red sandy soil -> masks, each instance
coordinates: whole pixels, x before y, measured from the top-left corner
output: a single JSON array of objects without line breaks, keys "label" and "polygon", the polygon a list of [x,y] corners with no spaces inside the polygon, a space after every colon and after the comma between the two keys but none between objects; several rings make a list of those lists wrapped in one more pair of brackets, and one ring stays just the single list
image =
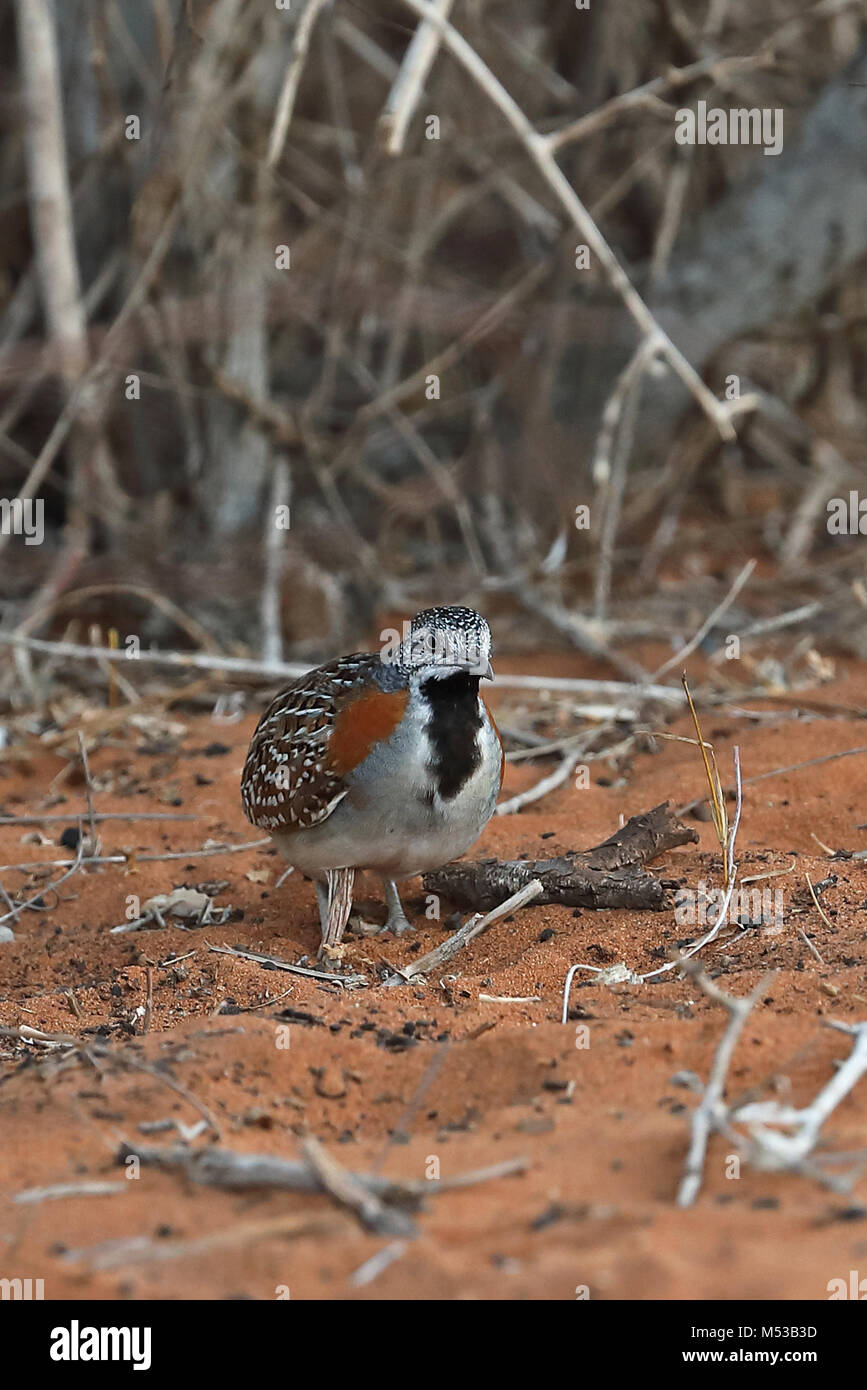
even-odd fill
[{"label": "red sandy soil", "polygon": [[[664,950],[699,934],[666,912],[582,911],[532,905],[494,926],[450,963],[447,977],[382,989],[377,967],[404,964],[436,945],[453,923],[426,920],[419,882],[407,886],[417,939],[349,937],[343,965],[366,973],[372,987],[348,991],[208,951],[224,943],[314,965],[319,933],[312,886],[296,874],[274,891],[283,863],[267,847],[218,857],[90,868],[47,895],[45,911],[22,914],[14,943],[0,945],[0,1024],[73,1034],[89,1046],[69,1057],[0,1038],[0,1276],[44,1278],[46,1298],[275,1298],[282,1285],[295,1298],[573,1299],[580,1285],[594,1298],[827,1298],[827,1281],[867,1267],[867,1183],[843,1197],[807,1177],[742,1169],[737,1181],[725,1175],[730,1142],[711,1139],[705,1184],[692,1210],[675,1207],[696,1094],[671,1078],[687,1070],[705,1078],[726,1018],[693,984],[670,973],[654,984],[603,986],[585,971],[575,980],[570,1023],[559,1023],[564,979],[570,964],[626,961],[637,973],[665,963]],[[826,854],[867,849],[867,755],[782,774],[747,787],[738,848],[742,875],[793,870],[762,885],[784,891],[785,927],[751,931],[728,950],[732,929],[702,955],[724,988],[745,995],[768,970],[777,971],[748,1022],[730,1072],[729,1095],[749,1091],[803,1105],[827,1081],[851,1044],[826,1023],[867,1018],[867,861]],[[421,1180],[436,1158],[443,1178],[516,1156],[526,1157],[526,1172],[429,1199],[402,1254],[369,1284],[353,1286],[350,1275],[389,1240],[368,1233],[327,1197],[277,1192],[225,1193],[147,1166],[131,1181],[114,1160],[120,1143],[177,1144],[178,1129],[147,1133],[153,1121],[195,1125],[206,1106],[227,1149],[297,1157],[299,1134],[312,1133],[349,1169]],[[97,811],[192,811],[197,820],[101,824],[103,852],[167,850],[258,838],[240,813],[238,779],[255,715],[231,724],[172,711],[185,730],[151,748],[145,735],[126,735],[91,755]],[[685,804],[706,790],[694,746],[661,740],[620,767],[594,762],[588,790],[567,785],[518,815],[492,820],[475,852],[478,856],[540,856],[598,844],[626,817],[665,800]],[[703,720],[726,781],[737,742],[746,777],[867,743],[867,668],[813,692],[854,712],[817,713],[745,699],[762,719],[710,711]],[[0,811],[8,815],[70,813],[70,826],[84,805],[82,783],[48,789],[67,759],[42,752],[0,765]],[[108,934],[125,916],[128,899],[217,881],[216,904],[237,910],[226,925]],[[702,843],[668,853],[653,868],[668,879],[719,882],[719,855],[711,825],[691,820]],[[824,1137],[829,1147],[850,1151],[864,1147],[867,1086],[863,1081],[833,1115]],[[27,843],[32,827],[0,827],[1,862],[60,858],[61,823],[45,825],[53,845]],[[114,1181],[119,1192],[17,1203],[22,1190],[56,1184]],[[524,725],[540,706],[503,693],[494,703],[503,724]],[[504,794],[522,791],[556,764],[510,764]],[[824,922],[807,893],[805,873],[823,882]],[[580,674],[581,663],[550,657],[542,670]],[[5,870],[3,884],[13,894],[32,880]],[[532,1003],[485,1003],[483,995],[539,998]],[[551,700],[545,727],[569,729]],[[142,1243],[111,1258],[111,1243],[133,1238]],[[294,1215],[311,1220],[295,1233],[278,1229]],[[589,1027],[589,1047],[575,1047],[581,1022]],[[153,1013],[144,1032],[149,965]],[[278,1046],[289,1010],[289,1048]],[[211,1235],[211,1248],[184,1248]]]}]

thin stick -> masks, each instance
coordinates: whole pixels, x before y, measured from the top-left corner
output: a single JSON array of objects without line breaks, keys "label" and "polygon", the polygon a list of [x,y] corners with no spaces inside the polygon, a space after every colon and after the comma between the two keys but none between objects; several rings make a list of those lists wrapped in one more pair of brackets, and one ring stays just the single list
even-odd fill
[{"label": "thin stick", "polygon": [[83,733],[79,730],[77,735],[81,760],[85,778],[86,796],[91,838],[91,851],[95,852],[97,848],[97,834],[96,829],[93,796],[93,789],[89,766],[87,751]]},{"label": "thin stick", "polygon": [[371,1283],[394,1262],[402,1257],[409,1247],[407,1240],[396,1240],[383,1247],[360,1266],[349,1276],[349,1283],[354,1287],[362,1287]]},{"label": "thin stick", "polygon": [[656,338],[651,336],[644,339],[618,379],[613,392],[604,410],[592,467],[593,478],[599,488],[604,489],[604,515],[599,555],[594,584],[594,617],[599,624],[604,624],[610,592],[615,543],[634,438],[634,428],[643,377],[660,347]]},{"label": "thin stick", "polygon": [[689,642],[654,672],[652,679],[656,681],[670,670],[679,665],[698,647],[706,635],[710,632],[724,612],[728,609],[751,576],[757,564],[756,559],[750,559],[742,568],[725,597],[710,614]]},{"label": "thin stick", "polygon": [[366,984],[368,979],[363,975],[357,974],[342,976],[325,971],[293,964],[265,955],[232,947],[214,945],[206,941],[209,950],[243,959],[306,977],[343,985],[348,988]]},{"label": "thin stick", "polygon": [[222,1133],[219,1122],[209,1107],[178,1081],[162,1067],[153,1066],[133,1055],[131,1051],[125,1050],[123,1057],[124,1064],[149,1075],[172,1090],[194,1107],[211,1128],[218,1141],[221,1137]]},{"label": "thin stick", "polygon": [[119,1182],[103,1181],[94,1181],[62,1184],[24,1189],[14,1194],[11,1199],[13,1203],[23,1205],[36,1204],[48,1200],[55,1200],[73,1197],[115,1195],[130,1191],[130,1183],[124,1180]]},{"label": "thin stick", "polygon": [[281,618],[281,583],[285,560],[285,528],[279,524],[282,510],[288,506],[290,498],[290,475],[288,465],[284,459],[277,458],[274,463],[270,505],[266,516],[265,539],[265,575],[261,599],[262,655],[265,665],[281,664],[283,648]]},{"label": "thin stick", "polygon": [[333,1214],[329,1218],[315,1217],[306,1212],[294,1212],[277,1217],[243,1222],[224,1230],[218,1230],[190,1240],[178,1241],[153,1240],[147,1234],[120,1241],[106,1241],[95,1246],[66,1250],[62,1257],[65,1262],[86,1262],[92,1270],[106,1270],[143,1263],[158,1263],[175,1259],[185,1259],[246,1243],[253,1245],[260,1250],[264,1241],[272,1237],[295,1237],[334,1234],[338,1228]]},{"label": "thin stick", "polygon": [[291,986],[279,995],[267,999],[257,1004],[242,1007],[238,1012],[250,1012],[274,1005],[290,995],[294,993],[295,986]]},{"label": "thin stick", "polygon": [[[87,865],[122,864],[169,861],[217,856],[260,848],[271,843],[270,838],[266,837],[255,841],[243,843],[239,845],[223,845],[207,848],[176,851],[157,854],[141,854],[132,852],[128,854],[88,857],[85,861]],[[80,861],[62,861],[31,861],[17,864],[0,866],[0,872],[13,871],[30,871],[47,868],[77,868]],[[40,892],[44,892],[58,885],[45,885]]]},{"label": "thin stick", "polygon": [[518,813],[523,807],[539,800],[565,783],[576,765],[584,755],[584,748],[579,748],[566,754],[557,769],[523,792],[518,794],[497,806],[494,814],[501,816]]},{"label": "thin stick", "polygon": [[823,909],[811,881],[809,874],[805,870],[805,878],[813,901],[818,911],[823,922],[833,931],[833,925]]},{"label": "thin stick", "polygon": [[[591,753],[586,752],[586,741],[582,746],[567,753],[556,770],[530,788],[497,806],[495,814],[501,816],[518,812],[526,805],[534,803],[560,786],[566,781],[576,765],[583,762],[587,763],[615,758],[628,751],[633,747],[635,736],[631,735],[618,743]],[[599,734],[599,729],[591,731],[594,737]]]},{"label": "thin stick", "polygon": [[[118,821],[128,822],[143,821],[190,821],[198,819],[195,815],[187,813],[169,813],[156,812],[152,813],[94,813],[91,818],[93,822]],[[22,826],[55,823],[67,824],[78,817],[80,813],[70,811],[66,814],[11,816],[0,816],[0,826],[18,825]]]},{"label": "thin stick", "polygon": [[[706,945],[714,939],[726,919],[737,880],[734,852],[736,838],[740,823],[742,807],[742,783],[740,769],[739,748],[735,747],[733,751],[737,792],[737,799],[735,815],[724,849],[727,887],[724,899],[715,921],[706,934],[679,955],[677,960],[686,960],[692,957]],[[679,961],[672,961],[656,970],[641,975],[642,983],[672,970]]]},{"label": "thin stick", "polygon": [[142,1035],[148,1034],[152,1020],[153,1008],[153,967],[149,965],[146,968],[146,998],[145,1009],[142,1021]]},{"label": "thin stick", "polygon": [[[414,113],[441,42],[441,35],[434,25],[423,20],[418,26],[406,50],[400,69],[386,101],[378,126],[378,133],[383,147],[389,155],[396,156],[403,152],[407,129]],[[432,0],[438,18],[447,19],[454,0]]]},{"label": "thin stick", "polygon": [[802,928],[798,928],[797,933],[807,947],[810,952],[820,965],[824,966],[825,962],[819,951]]},{"label": "thin stick", "polygon": [[[141,650],[135,659],[136,663],[167,666],[179,669],[198,669],[294,679],[310,671],[309,663],[281,663],[273,665],[251,659],[188,652]],[[42,652],[59,658],[72,659],[100,659],[113,662],[130,660],[125,651],[115,651],[110,648],[32,638],[16,632],[2,632],[0,636],[0,644]]]},{"label": "thin stick", "polygon": [[307,56],[313,27],[327,0],[309,0],[298,22],[289,61],[279,96],[266,155],[266,165],[271,169],[278,162],[284,147],[293,113],[301,76]]},{"label": "thin stick", "polygon": [[671,68],[663,75],[655,78],[634,89],[614,96],[593,111],[550,133],[548,137],[552,150],[557,150],[590,134],[603,129],[623,111],[647,107],[664,92],[678,89],[708,75],[713,77],[717,71],[738,70],[755,66],[761,61],[756,55],[742,57],[734,56],[722,59],[715,57],[703,59],[679,69]]},{"label": "thin stick", "polygon": [[386,987],[408,982],[415,977],[440,966],[450,959],[473,940],[495,921],[529,903],[543,891],[543,885],[539,879],[534,879],[523,887],[501,904],[483,917],[475,914],[462,926],[437,947],[418,960],[413,962],[385,981]]},{"label": "thin stick", "polygon": [[691,1138],[683,1175],[677,1198],[677,1205],[682,1208],[691,1206],[701,1188],[708,1140],[719,1119],[719,1112],[722,1105],[728,1069],[736,1046],[750,1013],[766,989],[774,974],[763,976],[747,997],[739,998],[720,990],[697,964],[691,964],[680,958],[673,963],[681,964],[685,974],[694,980],[708,997],[725,1008],[729,1016],[729,1024],[715,1051],[709,1078],[701,1101],[691,1119]]},{"label": "thin stick", "polygon": [[705,742],[688,685],[686,672],[682,673],[682,683],[693,722],[708,784],[716,834],[721,847],[724,851],[727,843],[728,827],[725,797],[723,792],[712,746]]},{"label": "thin stick", "polygon": [[[744,786],[750,786],[771,778],[851,756],[867,754],[867,746],[859,746],[806,760],[792,765],[788,765],[772,769],[764,773],[754,775],[744,780]],[[679,807],[675,813],[679,816],[683,816],[705,800],[705,797],[698,797],[691,802]]]},{"label": "thin stick", "polygon": [[[634,682],[504,674],[497,674],[497,688],[559,692],[589,696],[655,699],[675,707],[682,706],[685,698],[681,690],[672,686]],[[136,662],[185,669],[199,669],[257,676],[273,679],[295,679],[310,672],[309,663],[289,663],[269,664],[252,659],[184,652],[141,650]],[[125,652],[114,651],[110,648],[33,638],[12,632],[0,632],[0,644],[41,652],[62,659],[104,659],[110,661],[129,660]]]},{"label": "thin stick", "polygon": [[[10,918],[15,919],[23,911],[34,904],[47,892],[56,890],[63,883],[71,877],[82,865],[82,856],[84,845],[84,837],[81,830],[81,823],[79,820],[79,836],[76,857],[73,861],[63,861],[68,870],[52,883],[45,885],[32,897],[20,905],[16,905],[14,909],[0,918],[0,927]],[[4,870],[14,866],[5,866]]]}]

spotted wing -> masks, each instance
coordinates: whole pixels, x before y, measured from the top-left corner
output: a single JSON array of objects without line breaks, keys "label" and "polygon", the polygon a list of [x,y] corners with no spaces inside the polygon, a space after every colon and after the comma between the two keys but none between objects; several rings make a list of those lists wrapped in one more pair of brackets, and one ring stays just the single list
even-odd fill
[{"label": "spotted wing", "polygon": [[264,830],[290,832],[309,828],[326,820],[347,793],[346,777],[368,754],[374,741],[389,735],[402,715],[407,693],[381,690],[377,678],[382,669],[378,655],[356,654],[313,670],[282,691],[263,715],[252,739],[242,777],[242,799],[247,819]]}]

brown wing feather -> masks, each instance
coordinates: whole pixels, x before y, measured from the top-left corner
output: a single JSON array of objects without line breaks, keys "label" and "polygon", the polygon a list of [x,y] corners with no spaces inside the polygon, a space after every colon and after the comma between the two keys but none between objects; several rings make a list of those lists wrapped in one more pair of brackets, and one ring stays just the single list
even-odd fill
[{"label": "brown wing feather", "polygon": [[252,823],[267,830],[293,831],[312,827],[327,818],[346,794],[345,776],[368,755],[373,741],[389,736],[402,715],[406,700],[406,691],[380,691],[373,678],[381,664],[377,655],[355,654],[311,671],[282,691],[263,715],[254,734],[243,770],[241,788],[245,814]]}]

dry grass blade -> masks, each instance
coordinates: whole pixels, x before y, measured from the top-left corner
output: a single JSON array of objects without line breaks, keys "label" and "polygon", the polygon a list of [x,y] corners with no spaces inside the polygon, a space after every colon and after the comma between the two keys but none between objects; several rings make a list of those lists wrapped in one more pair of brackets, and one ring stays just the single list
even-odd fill
[{"label": "dry grass blade", "polygon": [[726,886],[728,886],[728,819],[724,794],[719,775],[712,745],[704,740],[688,684],[687,676],[685,671],[682,675],[682,683],[693,722],[710,792],[710,798],[715,829],[726,863]]}]

